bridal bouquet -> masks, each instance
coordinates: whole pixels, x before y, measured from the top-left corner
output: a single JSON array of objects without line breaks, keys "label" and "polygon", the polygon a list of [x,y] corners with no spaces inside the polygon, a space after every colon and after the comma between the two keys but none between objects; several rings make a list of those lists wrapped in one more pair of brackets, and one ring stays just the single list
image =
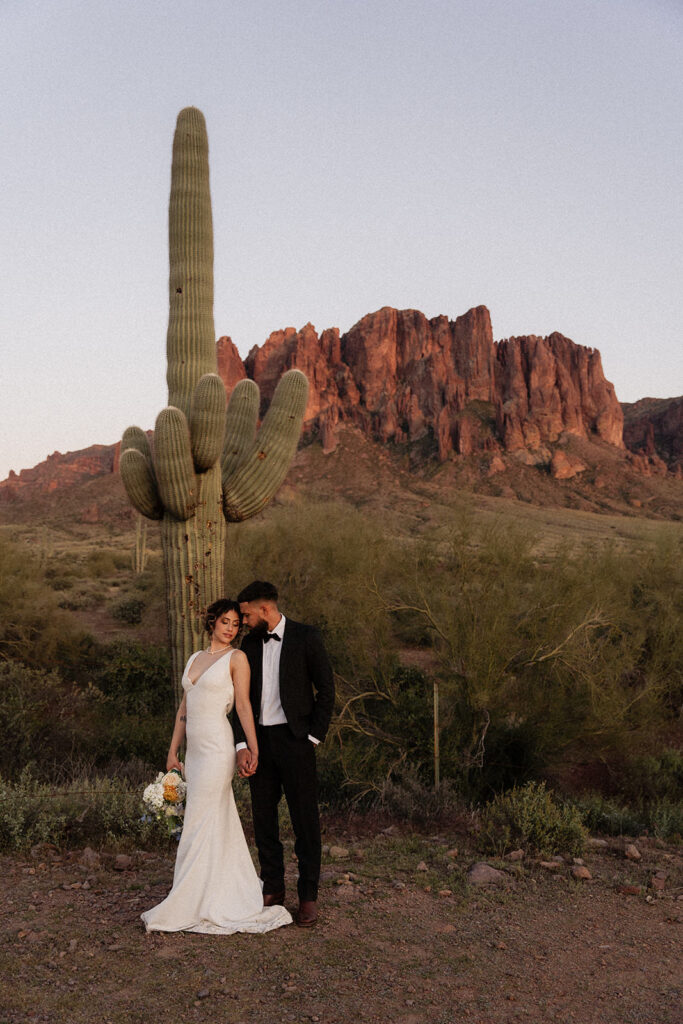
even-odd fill
[{"label": "bridal bouquet", "polygon": [[162,823],[166,828],[170,836],[178,839],[182,831],[186,785],[176,768],[167,773],[160,772],[155,780],[144,788],[142,799],[146,813],[142,820],[155,820]]}]

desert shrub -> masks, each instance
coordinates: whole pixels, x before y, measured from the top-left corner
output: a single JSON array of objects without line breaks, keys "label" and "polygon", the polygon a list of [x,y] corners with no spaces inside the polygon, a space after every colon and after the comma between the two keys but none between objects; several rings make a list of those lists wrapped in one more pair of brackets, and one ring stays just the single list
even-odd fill
[{"label": "desert shrub", "polygon": [[0,663],[0,689],[2,693],[0,704],[0,733],[3,738],[0,748],[0,774],[12,779],[26,764],[33,764],[46,772],[51,765],[65,762],[73,757],[76,750],[91,751],[97,742],[97,709],[86,693],[73,685],[65,684],[57,672],[31,668],[18,662],[8,661]]},{"label": "desert shrub", "polygon": [[90,679],[106,700],[116,707],[117,713],[135,715],[141,718],[152,718],[165,715],[173,701],[170,679],[170,658],[167,648],[128,640],[119,640],[98,647],[92,660]]},{"label": "desert shrub", "polygon": [[662,840],[680,842],[683,835],[683,801],[662,796],[652,800],[626,802],[594,793],[585,795],[574,802],[588,830],[592,832],[616,836],[637,836],[643,833],[649,833]]},{"label": "desert shrub", "polygon": [[575,804],[589,832],[617,836],[621,835],[636,836],[645,831],[646,827],[645,818],[633,807],[628,807],[612,799],[607,798],[600,794],[586,794],[576,800]]},{"label": "desert shrub", "polygon": [[496,797],[483,808],[481,815],[481,828],[479,839],[483,850],[501,856],[512,849],[521,847],[528,851],[547,856],[558,853],[568,853],[579,856],[583,850],[587,834],[581,815],[575,807],[558,803],[543,783],[530,783],[520,788],[515,788]]},{"label": "desert shrub", "polygon": [[103,599],[102,593],[98,589],[93,589],[87,584],[81,584],[72,587],[65,593],[60,594],[58,602],[60,608],[75,611],[96,607],[102,603]]},{"label": "desert shrub", "polygon": [[66,611],[58,607],[58,595],[45,583],[45,572],[38,555],[24,544],[2,536],[0,540],[0,562],[2,569],[0,576],[0,658],[21,661],[32,667],[45,667],[51,669],[61,664],[62,658],[71,646],[82,641],[84,633],[73,621]]},{"label": "desert shrub", "polygon": [[[668,535],[627,550],[608,544],[593,549],[564,547],[539,555],[534,538],[505,519],[481,522],[465,511],[454,512],[450,523],[425,541],[391,535],[391,525],[369,514],[331,503],[294,508],[271,508],[267,517],[235,527],[229,554],[228,593],[234,594],[251,578],[272,578],[279,586],[285,613],[321,625],[336,673],[338,698],[333,740],[348,791],[358,794],[380,791],[386,779],[394,779],[409,765],[425,783],[432,780],[432,684],[438,680],[440,692],[441,777],[454,780],[470,799],[482,800],[511,786],[556,774],[574,759],[592,759],[623,770],[625,749],[631,760],[645,756],[678,718],[683,696],[682,565],[680,545]],[[410,682],[401,664],[406,650],[419,653],[422,680]]]},{"label": "desert shrub", "polygon": [[680,843],[683,839],[683,804],[680,800],[672,800],[668,798],[660,798],[646,805],[648,813],[647,818],[648,828],[657,838]]},{"label": "desert shrub", "polygon": [[18,662],[0,662],[0,686],[4,695],[0,705],[0,730],[4,738],[0,748],[0,773],[11,780],[29,763],[46,779],[65,778],[64,766],[87,765],[100,770],[135,759],[148,766],[164,766],[175,710],[169,679],[169,659],[166,649],[132,643],[119,643],[90,647],[84,653],[83,671],[88,676],[79,683],[65,681],[57,672],[31,668]]},{"label": "desert shrub", "polygon": [[136,758],[147,765],[164,766],[175,714],[175,706],[170,681],[170,659],[166,648],[125,641],[118,641],[98,648],[91,671],[89,692],[97,703],[99,714],[99,742],[94,763],[97,767],[103,767],[117,760],[123,762]]},{"label": "desert shrub", "polygon": [[113,617],[128,624],[133,625],[139,624],[142,620],[142,616],[145,606],[145,600],[135,597],[129,597],[116,604],[112,610]]},{"label": "desert shrub", "polygon": [[39,781],[29,768],[25,768],[14,783],[0,777],[0,850],[25,850],[37,843],[49,842],[59,846],[124,842],[136,846],[165,843],[169,839],[156,823],[146,820],[142,814],[141,789],[116,778],[101,778],[77,777],[67,785],[57,786]]},{"label": "desert shrub", "polygon": [[52,554],[48,557],[38,557],[38,563],[44,570],[44,577],[50,587],[56,590],[68,589],[80,575],[80,568],[75,558],[68,554]]},{"label": "desert shrub", "polygon": [[65,827],[65,817],[50,800],[51,791],[40,785],[32,775],[30,769],[25,768],[15,783],[9,782],[0,776],[0,849],[7,850],[28,848],[37,843],[59,843]]},{"label": "desert shrub", "polygon": [[683,752],[672,748],[668,748],[655,755],[639,756],[624,764],[620,772],[618,791],[623,798],[632,802],[653,801],[662,798],[683,803]]},{"label": "desert shrub", "polygon": [[74,587],[76,580],[76,576],[69,576],[54,572],[56,573],[46,574],[46,579],[48,584],[53,590],[61,592],[69,590]]},{"label": "desert shrub", "polygon": [[111,550],[101,548],[96,550],[88,552],[85,558],[84,571],[84,575],[88,578],[97,578],[99,579],[114,576],[119,568],[116,557],[116,553]]},{"label": "desert shrub", "polygon": [[437,791],[432,784],[426,784],[418,772],[413,768],[408,767],[394,778],[385,781],[373,803],[375,807],[381,809],[399,820],[422,825],[442,819],[451,819],[455,814],[466,814],[466,806],[459,788],[450,779],[443,782]]}]

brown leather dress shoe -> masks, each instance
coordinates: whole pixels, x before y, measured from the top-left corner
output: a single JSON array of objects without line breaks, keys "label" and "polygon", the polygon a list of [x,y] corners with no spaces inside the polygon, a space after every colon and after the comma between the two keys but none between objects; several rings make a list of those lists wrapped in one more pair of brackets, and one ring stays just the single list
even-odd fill
[{"label": "brown leather dress shoe", "polygon": [[313,900],[307,901],[301,899],[298,910],[295,916],[295,922],[299,927],[306,928],[313,927],[317,922],[318,917],[317,902]]},{"label": "brown leather dress shoe", "polygon": [[285,895],[284,889],[278,893],[264,894],[263,901],[264,908],[276,905],[284,905]]}]

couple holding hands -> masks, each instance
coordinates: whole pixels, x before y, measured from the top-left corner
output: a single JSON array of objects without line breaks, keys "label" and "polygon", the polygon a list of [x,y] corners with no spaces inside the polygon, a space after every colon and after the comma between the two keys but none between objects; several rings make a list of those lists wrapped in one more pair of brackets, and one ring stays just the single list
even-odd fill
[{"label": "couple holding hands", "polygon": [[[184,696],[177,714],[166,769],[181,768],[177,752],[185,740],[186,809],[171,891],[162,903],[141,915],[148,931],[190,931],[217,934],[269,931],[293,921],[285,906],[284,851],[279,837],[278,808],[284,792],[292,823],[299,870],[298,907],[293,920],[302,928],[316,925],[321,852],[315,747],[325,739],[334,706],[334,683],[332,670],[318,629],[285,618],[278,608],[278,592],[271,583],[256,580],[242,590],[235,601],[220,599],[207,609],[206,624],[210,646],[190,656],[182,677]],[[250,785],[254,831],[260,867],[260,881],[255,872],[234,799],[231,782],[235,769]],[[243,624],[250,629],[239,650],[232,646]],[[227,715],[235,708],[234,734]]]}]

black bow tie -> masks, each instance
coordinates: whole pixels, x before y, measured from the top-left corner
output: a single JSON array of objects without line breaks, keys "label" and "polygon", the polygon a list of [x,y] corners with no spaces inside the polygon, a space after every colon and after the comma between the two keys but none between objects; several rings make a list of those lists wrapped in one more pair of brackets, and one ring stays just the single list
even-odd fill
[{"label": "black bow tie", "polygon": [[263,642],[266,643],[271,639],[281,643],[281,638],[278,634],[272,633],[267,633],[263,638]]}]

